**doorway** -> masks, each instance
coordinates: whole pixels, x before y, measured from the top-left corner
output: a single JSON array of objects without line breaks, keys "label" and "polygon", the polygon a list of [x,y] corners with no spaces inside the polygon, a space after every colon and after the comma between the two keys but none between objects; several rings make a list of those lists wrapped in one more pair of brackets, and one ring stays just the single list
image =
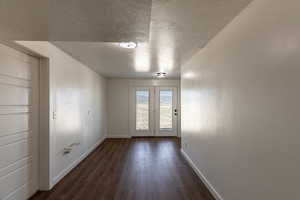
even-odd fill
[{"label": "doorway", "polygon": [[131,106],[131,116],[132,126],[131,131],[132,136],[157,136],[155,137],[164,136],[177,136],[178,112],[178,96],[177,87],[172,87],[149,86],[145,87],[133,87],[131,94],[131,104],[134,106]]}]

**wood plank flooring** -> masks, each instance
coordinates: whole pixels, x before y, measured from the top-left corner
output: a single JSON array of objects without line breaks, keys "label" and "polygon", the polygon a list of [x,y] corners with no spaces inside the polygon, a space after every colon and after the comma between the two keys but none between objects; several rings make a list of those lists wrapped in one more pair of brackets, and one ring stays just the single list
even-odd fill
[{"label": "wood plank flooring", "polygon": [[180,141],[176,138],[134,138],[132,139],[107,139],[88,157],[81,163],[49,192],[39,192],[30,199],[32,200],[214,200],[206,188],[181,155],[180,150]]}]

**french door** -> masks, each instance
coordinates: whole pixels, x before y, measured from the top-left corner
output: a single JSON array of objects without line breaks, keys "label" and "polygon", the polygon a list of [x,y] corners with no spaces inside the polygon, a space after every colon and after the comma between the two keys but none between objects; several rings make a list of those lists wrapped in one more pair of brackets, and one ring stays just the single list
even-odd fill
[{"label": "french door", "polygon": [[177,88],[175,87],[156,87],[155,90],[155,135],[158,136],[177,136],[177,119],[178,113],[177,98]]},{"label": "french door", "polygon": [[153,105],[154,99],[154,88],[152,87],[135,87],[134,89],[133,87],[132,98],[133,96],[132,101],[133,105],[131,108],[132,116],[132,120],[131,121],[133,122],[131,130],[132,134],[132,136],[154,136],[154,103]]},{"label": "french door", "polygon": [[178,113],[177,98],[177,87],[133,87],[131,94],[131,121],[131,136],[177,136],[177,117]]}]

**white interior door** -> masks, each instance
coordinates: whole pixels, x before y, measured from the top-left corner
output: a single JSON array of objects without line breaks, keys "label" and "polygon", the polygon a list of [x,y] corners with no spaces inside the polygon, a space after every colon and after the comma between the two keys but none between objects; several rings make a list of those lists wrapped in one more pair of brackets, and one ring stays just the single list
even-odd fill
[{"label": "white interior door", "polygon": [[133,106],[130,108],[134,110],[133,111],[132,118],[133,116],[133,126],[131,129],[132,132],[132,136],[154,136],[154,107],[153,102],[154,104],[154,88],[152,87],[134,87],[132,93],[133,99],[132,97]]},{"label": "white interior door", "polygon": [[157,136],[177,136],[177,125],[178,121],[177,117],[178,115],[177,88],[175,87],[156,87],[155,98],[155,125],[156,123],[155,134]]},{"label": "white interior door", "polygon": [[28,198],[36,192],[38,188],[38,112],[38,71],[39,61],[35,58],[19,52],[0,44],[0,132],[0,200],[24,200]]}]

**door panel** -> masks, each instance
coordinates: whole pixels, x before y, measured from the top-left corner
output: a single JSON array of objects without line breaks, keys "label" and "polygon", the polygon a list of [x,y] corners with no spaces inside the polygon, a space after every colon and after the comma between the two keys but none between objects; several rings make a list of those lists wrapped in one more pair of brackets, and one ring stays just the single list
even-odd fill
[{"label": "door panel", "polygon": [[154,107],[153,106],[154,95],[154,91],[153,87],[137,87],[132,90],[133,99],[132,97],[133,102],[132,111],[130,112],[133,112],[132,118],[133,116],[133,122],[132,135],[135,136],[153,136],[154,134],[154,123],[153,116],[154,118],[153,111]]},{"label": "door panel", "polygon": [[30,86],[23,87],[23,86],[28,83],[22,83],[22,85],[10,85],[13,83],[9,83],[8,80],[4,80],[4,79],[0,77],[0,90],[2,91],[6,91],[5,95],[1,95],[0,101],[0,105],[18,105],[16,106],[25,105],[29,105],[30,103],[30,95],[31,91],[30,90]]},{"label": "door panel", "polygon": [[[16,192],[24,185],[31,185],[32,187],[32,182],[33,173],[34,173],[31,169],[33,168],[32,163],[31,164],[25,165],[12,173],[7,175],[0,179],[0,199],[7,200],[5,199],[10,199],[10,195],[11,196]],[[28,189],[28,193],[31,192],[32,192],[33,187],[29,188]],[[28,198],[27,196],[24,200]]]},{"label": "door panel", "polygon": [[0,199],[6,200],[10,199],[19,200],[24,200],[30,197],[38,189],[38,68],[39,61],[35,58],[19,52],[0,44],[0,92],[1,96],[0,101],[0,185]]},{"label": "door panel", "polygon": [[177,136],[177,88],[175,87],[156,87],[156,102],[155,100],[156,108],[156,114],[155,118],[156,124],[156,135],[159,136]]},{"label": "door panel", "polygon": [[4,145],[0,147],[0,155],[1,159],[0,162],[0,167],[1,169],[13,164],[18,161],[31,155],[32,151],[31,146],[32,146],[32,142],[30,139],[26,138],[25,140],[21,140],[13,143],[11,144]]}]

